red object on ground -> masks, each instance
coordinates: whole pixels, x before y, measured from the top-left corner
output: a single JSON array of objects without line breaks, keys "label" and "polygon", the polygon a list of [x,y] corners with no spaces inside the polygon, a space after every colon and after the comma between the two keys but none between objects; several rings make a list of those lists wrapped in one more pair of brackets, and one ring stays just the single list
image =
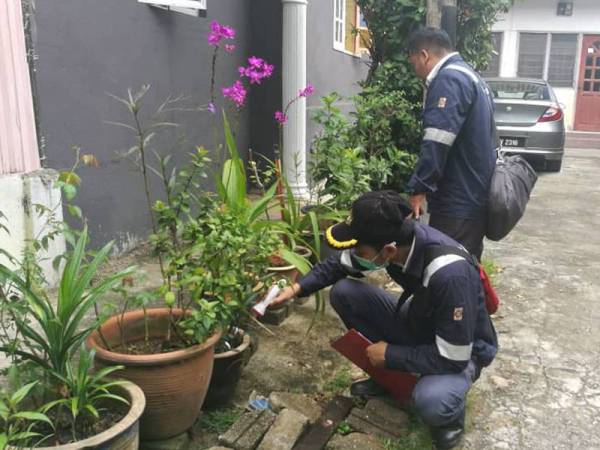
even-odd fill
[{"label": "red object on ground", "polygon": [[480,279],[481,279],[484,291],[486,309],[490,315],[495,313],[498,309],[500,302],[497,294],[492,286],[491,281],[489,277],[481,264],[479,268],[480,272]]},{"label": "red object on ground", "polygon": [[370,375],[372,379],[387,390],[395,399],[404,404],[410,403],[413,389],[419,378],[411,373],[376,367],[372,366],[366,355],[366,348],[373,343],[355,329],[351,329],[343,336],[337,340],[331,343],[332,347],[359,367]]}]

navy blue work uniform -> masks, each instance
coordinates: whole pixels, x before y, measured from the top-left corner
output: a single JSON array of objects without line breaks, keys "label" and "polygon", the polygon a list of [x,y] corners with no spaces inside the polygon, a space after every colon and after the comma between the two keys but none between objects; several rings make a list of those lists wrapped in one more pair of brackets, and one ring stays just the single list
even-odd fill
[{"label": "navy blue work uniform", "polygon": [[427,194],[428,205],[431,216],[431,224],[464,245],[471,252],[480,258],[482,250],[488,194],[496,159],[496,146],[493,129],[493,101],[486,83],[462,58],[457,52],[440,61],[428,77],[422,118],[424,133],[419,161],[407,187],[411,194]]},{"label": "navy blue work uniform", "polygon": [[391,277],[413,296],[401,305],[397,297],[379,288],[349,277],[361,276],[352,260],[350,250],[346,250],[316,265],[310,273],[300,279],[301,295],[305,296],[331,285],[330,302],[348,328],[355,328],[373,342],[384,341],[389,344],[385,356],[385,367],[419,374],[420,378],[413,392],[414,405],[425,422],[432,427],[442,427],[464,419],[465,399],[468,391],[483,367],[489,365],[494,358],[498,347],[496,334],[486,309],[479,274],[472,264],[460,256],[448,255],[438,257],[425,267],[425,255],[429,247],[442,245],[459,246],[454,240],[427,225],[416,223],[410,254],[404,266],[392,264],[386,269]]}]

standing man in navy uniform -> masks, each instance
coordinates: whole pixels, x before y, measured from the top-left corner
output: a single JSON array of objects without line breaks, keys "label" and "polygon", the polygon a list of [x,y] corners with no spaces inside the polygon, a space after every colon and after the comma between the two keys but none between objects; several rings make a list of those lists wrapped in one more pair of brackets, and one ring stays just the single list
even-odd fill
[{"label": "standing man in navy uniform", "polygon": [[[481,281],[473,258],[453,240],[437,230],[409,218],[411,211],[409,204],[398,194],[391,190],[366,193],[354,202],[349,220],[329,228],[326,233],[327,244],[343,251],[314,266],[312,270],[293,285],[283,289],[273,303],[283,303],[297,296],[307,296],[325,287],[333,285],[330,294],[331,304],[348,329],[354,328],[375,343],[367,348],[367,357],[374,366],[419,374],[420,378],[413,391],[413,402],[418,413],[431,430],[437,449],[450,449],[457,445],[464,431],[466,395],[482,369],[494,359],[498,347],[496,334],[485,306]],[[383,269],[406,290],[401,298],[359,280],[363,272]],[[383,389],[370,379],[353,383],[351,393],[362,396],[381,395]]]},{"label": "standing man in navy uniform", "polygon": [[430,225],[455,239],[480,260],[482,252],[486,225],[487,198],[496,159],[496,148],[493,118],[493,104],[487,85],[453,48],[450,39],[444,30],[425,28],[415,32],[409,40],[409,59],[418,77],[425,81],[425,97],[422,118],[424,132],[419,161],[408,185],[409,199],[415,218],[420,216],[426,198],[430,214]]}]

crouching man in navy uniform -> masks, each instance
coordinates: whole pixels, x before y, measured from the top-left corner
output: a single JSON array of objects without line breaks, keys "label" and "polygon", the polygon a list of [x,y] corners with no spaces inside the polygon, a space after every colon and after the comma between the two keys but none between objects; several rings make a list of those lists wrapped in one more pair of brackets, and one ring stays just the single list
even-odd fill
[{"label": "crouching man in navy uniform", "polygon": [[[367,356],[374,366],[410,372],[421,375],[413,393],[414,407],[430,428],[437,448],[448,449],[458,445],[464,430],[466,395],[483,368],[491,363],[497,351],[497,337],[484,303],[483,289],[472,256],[453,240],[435,229],[411,219],[411,207],[400,195],[391,191],[368,192],[353,203],[351,219],[326,230],[327,240],[330,245],[343,251],[318,264],[295,284],[284,289],[274,301],[280,304],[297,296],[307,296],[327,286],[333,285],[330,295],[331,304],[347,327],[356,329],[374,343],[367,348]],[[383,269],[406,290],[400,299],[388,292],[359,280],[364,271]],[[382,388],[369,379],[353,383],[352,394],[361,396],[382,395]]]}]

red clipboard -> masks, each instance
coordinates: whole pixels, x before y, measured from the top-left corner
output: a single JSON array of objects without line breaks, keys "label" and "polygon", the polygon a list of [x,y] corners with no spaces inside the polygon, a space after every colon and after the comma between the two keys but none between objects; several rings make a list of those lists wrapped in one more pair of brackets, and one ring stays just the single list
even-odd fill
[{"label": "red clipboard", "polygon": [[417,376],[407,372],[375,367],[371,365],[366,355],[366,348],[373,344],[370,340],[354,329],[350,329],[345,335],[331,343],[332,347],[367,373],[380,385],[386,389],[398,402],[405,404],[410,403],[413,389],[418,380]]}]

